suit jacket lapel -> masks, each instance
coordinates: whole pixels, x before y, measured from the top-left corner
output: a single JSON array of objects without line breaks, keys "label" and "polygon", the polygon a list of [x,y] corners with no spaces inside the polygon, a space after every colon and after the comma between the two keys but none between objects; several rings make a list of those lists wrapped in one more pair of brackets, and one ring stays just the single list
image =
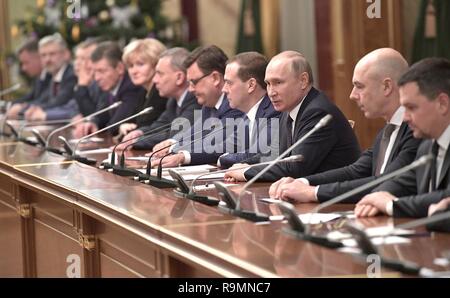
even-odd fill
[{"label": "suit jacket lapel", "polygon": [[[419,170],[421,169],[416,169],[417,182],[421,181],[419,185],[418,183],[418,194],[423,193],[425,193],[429,192],[430,179],[430,175],[431,163],[428,163],[425,168],[424,171]],[[428,140],[428,149],[425,151],[429,154],[431,153],[432,147],[432,142]],[[423,173],[422,177],[419,177],[420,173]]]},{"label": "suit jacket lapel", "polygon": [[[438,189],[439,187],[443,181],[445,176],[449,175],[448,174],[449,169],[450,165],[450,148],[448,148],[446,154],[442,167],[440,174],[439,180],[437,186],[438,184]],[[448,178],[447,181],[448,183]]]},{"label": "suit jacket lapel", "polygon": [[392,160],[394,156],[397,156],[397,153],[399,149],[400,144],[400,140],[401,140],[404,133],[407,128],[407,124],[404,122],[403,121],[400,127],[393,146],[392,147],[390,154],[387,161],[387,165],[388,164],[393,161]]},{"label": "suit jacket lapel", "polygon": [[301,103],[300,109],[298,113],[295,122],[293,142],[294,140],[294,143],[297,138],[296,138],[300,125],[299,125],[301,121],[300,120],[303,113],[312,100],[319,94],[319,91],[313,87],[312,87],[308,94],[303,100],[302,105]]}]

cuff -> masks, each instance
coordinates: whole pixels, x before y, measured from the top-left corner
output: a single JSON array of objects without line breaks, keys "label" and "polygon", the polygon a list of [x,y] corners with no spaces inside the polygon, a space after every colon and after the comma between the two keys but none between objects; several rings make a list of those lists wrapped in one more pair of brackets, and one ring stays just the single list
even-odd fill
[{"label": "cuff", "polygon": [[183,164],[186,165],[191,163],[191,157],[190,152],[183,150],[182,150],[177,153],[182,153],[184,156],[184,160]]},{"label": "cuff", "polygon": [[394,201],[396,201],[399,199],[397,198],[393,199],[395,200],[390,201],[387,203],[386,204],[386,212],[388,216],[393,216],[393,205]]}]

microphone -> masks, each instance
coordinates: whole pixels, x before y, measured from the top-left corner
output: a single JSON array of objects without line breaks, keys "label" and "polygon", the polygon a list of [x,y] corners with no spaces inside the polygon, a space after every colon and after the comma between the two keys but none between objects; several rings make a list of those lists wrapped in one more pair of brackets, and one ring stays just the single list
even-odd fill
[{"label": "microphone", "polygon": [[49,144],[52,137],[57,133],[70,127],[74,126],[79,123],[88,121],[92,118],[96,116],[116,108],[122,104],[122,101],[118,101],[105,108],[95,112],[82,118],[75,121],[69,123],[53,131],[47,136],[46,143],[46,147],[49,147]]},{"label": "microphone", "polygon": [[430,274],[431,270],[419,266],[411,262],[401,261],[385,258],[380,254],[375,246],[365,232],[362,226],[356,224],[352,224],[348,222],[343,226],[347,230],[353,235],[355,240],[363,255],[367,256],[370,255],[379,255],[381,265],[387,268],[395,270],[404,274],[417,276],[419,275],[423,275],[425,276]]},{"label": "microphone", "polygon": [[[109,163],[105,162],[98,168],[103,169],[110,169],[114,167],[115,165],[115,153],[117,149],[118,146],[127,142],[128,142],[144,137],[148,136],[152,133],[157,130],[165,127],[169,125],[170,127],[171,123],[170,123],[154,129],[145,133],[142,135],[132,138],[128,140],[119,142],[119,143],[114,146],[112,151],[110,161]],[[132,142],[131,145],[132,145],[139,141],[138,139],[136,142]],[[128,147],[128,146],[123,150],[124,152]],[[122,163],[122,160],[120,160],[120,163]]]},{"label": "microphone", "polygon": [[433,160],[434,158],[433,154],[429,154],[420,157],[409,165],[392,172],[384,175],[376,179],[358,187],[352,190],[342,194],[330,200],[320,204],[311,212],[311,217],[314,213],[318,213],[321,210],[325,208],[345,200],[346,199],[368,189],[376,186],[390,179],[394,178],[414,169],[425,165]]},{"label": "microphone", "polygon": [[[377,179],[356,188],[346,193],[340,195],[333,199],[318,205],[318,206],[311,211],[310,218],[321,210],[332,205],[342,201],[358,193],[375,186],[417,167],[422,166],[429,162],[433,159],[433,154],[428,154],[430,155],[423,156],[411,164],[388,174],[382,176]],[[307,240],[326,247],[335,248],[340,247],[338,243],[325,237],[313,235],[310,231],[310,225],[306,225],[302,223],[295,211],[295,208],[290,204],[286,202],[279,202],[279,208],[286,217],[294,217],[294,213],[297,219],[296,223],[288,219],[290,229],[285,229],[285,232],[295,235],[298,238]]]},{"label": "microphone", "polygon": [[38,145],[39,145],[43,148],[45,148],[46,143],[45,140],[40,132],[36,129],[32,129],[31,132],[35,137],[38,143]]},{"label": "microphone", "polygon": [[[101,168],[106,169],[111,172],[120,176],[127,176],[125,177],[133,176],[138,178],[142,173],[138,170],[125,167],[125,152],[128,148],[136,143],[136,142],[147,139],[166,132],[171,129],[172,122],[168,124],[164,125],[148,131],[142,135],[135,137],[125,141],[123,141],[114,146],[111,156],[110,163],[103,163]],[[134,142],[132,142],[125,147],[121,156],[120,157],[119,163],[116,167],[115,162],[115,151],[119,145],[133,140],[137,140]]]},{"label": "microphone", "polygon": [[0,97],[4,97],[3,96],[11,93],[18,90],[19,88],[20,90],[21,84],[19,83],[17,83],[3,90],[0,90]]},{"label": "microphone", "polygon": [[427,228],[429,228],[428,225],[442,221],[450,218],[450,211],[445,211],[447,212],[438,213],[431,216],[415,220],[402,224],[396,226],[395,229],[410,229],[415,228],[421,226],[427,225]]},{"label": "microphone", "polygon": [[[429,269],[417,265],[410,262],[400,261],[390,259],[382,258],[366,233],[362,227],[350,223],[346,223],[345,227],[354,237],[363,254],[378,254],[381,259],[381,264],[387,268],[393,269],[405,274],[426,277],[437,277],[445,275],[448,276],[448,272],[435,272]],[[418,219],[402,224],[395,226],[393,230],[385,236],[395,234],[395,230],[402,229],[410,229],[439,222],[450,218],[450,210],[445,212],[440,213],[427,217]]]},{"label": "microphone", "polygon": [[307,241],[329,248],[340,248],[344,246],[341,242],[331,240],[325,237],[315,235],[306,232],[307,230],[305,225],[300,219],[296,211],[294,206],[287,202],[281,201],[277,203],[280,210],[288,222],[290,228],[283,228],[284,232],[299,239]]},{"label": "microphone", "polygon": [[[192,182],[190,187],[188,187],[186,182],[182,176],[177,172],[173,170],[168,171],[172,178],[177,182],[178,186],[174,191],[176,195],[180,197],[184,197],[191,200],[211,206],[215,206],[219,204],[220,200],[216,198],[200,195],[196,194],[194,190],[195,184],[199,179],[209,175],[213,175],[227,172],[229,169],[214,171],[202,174],[196,177]],[[285,158],[279,162],[299,162],[303,160],[303,155],[296,155]],[[235,168],[232,170],[236,170],[269,164],[271,162],[269,161],[251,165],[247,165]],[[231,193],[229,196],[234,197]]]},{"label": "microphone", "polygon": [[[173,154],[171,153],[167,154],[161,158],[161,160],[158,166],[157,175],[156,177],[151,176],[151,164],[152,158],[156,153],[171,147],[176,144],[180,143],[183,139],[171,144],[166,146],[152,153],[149,158],[147,163],[147,167],[146,174],[139,176],[139,180],[144,180],[144,182],[156,187],[161,188],[172,188],[177,186],[176,182],[168,179],[162,178],[162,160],[169,155]],[[180,148],[188,146],[199,140],[201,140],[207,136],[222,131],[229,126],[226,125],[219,128],[220,129],[215,129],[206,135],[196,138],[185,145],[182,145]],[[203,129],[199,131],[191,134],[190,137],[193,137],[203,133]]]},{"label": "microphone", "polygon": [[[70,158],[90,165],[96,164],[96,160],[87,158],[76,154],[79,144],[83,141],[93,136],[101,133],[111,128],[121,124],[132,119],[151,112],[155,108],[151,107],[148,107],[143,110],[131,116],[114,123],[104,128],[83,137],[79,139],[75,146],[72,150],[65,137],[59,136],[59,140],[63,142],[63,145]],[[71,151],[71,154],[68,152]]]},{"label": "microphone", "polygon": [[36,146],[38,143],[38,141],[31,138],[25,138],[20,136],[18,132],[9,121],[7,121],[6,119],[5,124],[10,130],[15,140],[25,143],[32,146]]},{"label": "microphone", "polygon": [[332,119],[332,115],[328,114],[317,123],[313,129],[312,129],[287,149],[282,154],[272,161],[256,175],[246,183],[240,192],[237,201],[235,208],[232,208],[232,210],[228,210],[231,208],[220,206],[219,204],[219,209],[229,213],[231,212],[237,216],[245,216],[245,218],[256,221],[269,221],[269,216],[265,214],[257,214],[253,217],[248,215],[248,211],[240,210],[240,203],[243,195],[249,187],[271,168],[281,160],[299,145],[305,141],[310,135],[327,125]]}]

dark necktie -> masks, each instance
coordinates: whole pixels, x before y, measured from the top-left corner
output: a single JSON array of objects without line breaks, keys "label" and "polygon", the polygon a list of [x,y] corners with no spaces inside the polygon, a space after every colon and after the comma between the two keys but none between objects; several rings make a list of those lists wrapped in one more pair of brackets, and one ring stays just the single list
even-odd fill
[{"label": "dark necktie", "polygon": [[286,123],[287,137],[287,148],[288,148],[293,145],[292,128],[293,120],[290,115],[288,115]]},{"label": "dark necktie", "polygon": [[433,154],[434,158],[431,163],[430,168],[430,191],[435,191],[437,188],[437,158],[439,150],[439,143],[438,145],[437,141],[434,141],[432,146],[432,150],[431,153]]},{"label": "dark necktie", "polygon": [[248,149],[250,146],[250,119],[249,119],[246,114],[244,117],[245,140],[245,149]]},{"label": "dark necktie", "polygon": [[392,124],[387,124],[383,132],[382,138],[380,144],[379,152],[378,152],[376,168],[375,175],[380,175],[381,169],[383,165],[386,158],[386,154],[387,148],[389,144],[391,135],[396,128],[396,125]]},{"label": "dark necktie", "polygon": [[57,82],[53,82],[53,88],[52,92],[54,97],[56,97],[58,95],[59,91],[59,84],[61,83]]}]

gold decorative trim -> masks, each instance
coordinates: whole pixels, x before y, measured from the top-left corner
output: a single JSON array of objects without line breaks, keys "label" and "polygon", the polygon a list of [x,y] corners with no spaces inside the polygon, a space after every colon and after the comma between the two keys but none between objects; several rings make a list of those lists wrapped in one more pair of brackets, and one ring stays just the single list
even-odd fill
[{"label": "gold decorative trim", "polygon": [[20,216],[24,218],[31,218],[31,205],[27,203],[23,203],[18,205],[17,211]]},{"label": "gold decorative trim", "polygon": [[72,160],[71,160],[69,161],[53,162],[39,163],[27,164],[15,165],[12,167],[17,168],[29,167],[40,166],[54,165],[71,164],[77,162]]}]

